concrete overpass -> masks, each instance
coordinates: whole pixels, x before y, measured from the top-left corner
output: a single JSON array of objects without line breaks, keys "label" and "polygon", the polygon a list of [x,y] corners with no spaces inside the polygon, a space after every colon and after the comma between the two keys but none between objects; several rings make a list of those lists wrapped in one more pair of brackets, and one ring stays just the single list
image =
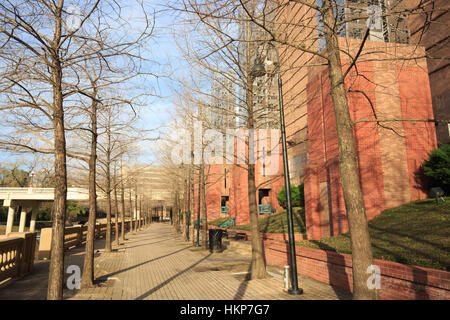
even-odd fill
[{"label": "concrete overpass", "polygon": [[[8,208],[8,214],[6,231],[6,235],[12,232],[12,228],[14,220],[14,214],[15,210],[19,205],[22,208],[19,227],[19,232],[24,232],[26,219],[27,210],[31,208],[31,212],[30,233],[35,231],[36,218],[39,207],[42,202],[54,201],[54,188],[34,188],[30,187],[28,188],[0,188],[0,200],[3,200],[3,206]],[[84,201],[89,199],[88,190],[81,188],[68,188],[67,200],[72,201]]]}]

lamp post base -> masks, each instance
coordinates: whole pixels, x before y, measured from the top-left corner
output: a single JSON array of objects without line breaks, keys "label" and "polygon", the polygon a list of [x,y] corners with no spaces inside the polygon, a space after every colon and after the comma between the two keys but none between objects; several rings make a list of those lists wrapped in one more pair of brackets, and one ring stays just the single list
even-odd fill
[{"label": "lamp post base", "polygon": [[303,294],[303,289],[299,288],[297,289],[290,289],[288,290],[288,294],[293,295],[299,295]]}]

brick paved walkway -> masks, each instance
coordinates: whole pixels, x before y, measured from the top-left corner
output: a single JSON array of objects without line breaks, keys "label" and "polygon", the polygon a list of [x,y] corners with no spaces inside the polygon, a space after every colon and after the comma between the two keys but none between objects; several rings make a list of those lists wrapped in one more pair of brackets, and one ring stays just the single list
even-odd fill
[{"label": "brick paved walkway", "polygon": [[[181,240],[180,236],[175,234],[169,224],[152,224],[149,228],[134,234],[128,234],[126,243],[118,247],[111,253],[102,252],[95,258],[96,276],[100,280],[99,287],[80,290],[64,290],[64,299],[96,299],[107,300],[111,299],[174,300],[233,300],[250,299],[254,300],[291,299],[347,299],[351,297],[346,291],[332,287],[308,278],[300,277],[299,282],[305,293],[294,298],[283,291],[283,280],[279,275],[260,280],[245,281],[244,277],[249,268],[250,259],[230,250],[213,254],[200,250]],[[37,269],[42,271],[17,281],[9,286],[0,290],[0,299],[44,299],[46,288],[42,283],[46,269],[38,264]],[[66,265],[73,264],[82,265],[83,248],[78,248],[66,256]],[[26,291],[40,274],[41,278],[37,289]]]},{"label": "brick paved walkway", "polygon": [[[106,281],[105,287],[79,291],[72,299],[153,299],[174,300],[191,299],[195,300],[268,299],[292,299],[293,297],[283,292],[283,280],[279,276],[261,280],[244,281],[242,274],[249,269],[250,259],[233,252],[226,252],[212,254],[198,250],[181,240],[181,237],[175,234],[170,226],[166,224],[153,224],[150,228],[130,237],[125,247],[125,251],[114,257],[118,253],[111,253],[109,257],[103,260],[103,270],[109,269],[110,273],[103,276]],[[313,280],[301,277],[300,282],[306,293],[298,299],[345,299],[351,297],[345,292]]]}]

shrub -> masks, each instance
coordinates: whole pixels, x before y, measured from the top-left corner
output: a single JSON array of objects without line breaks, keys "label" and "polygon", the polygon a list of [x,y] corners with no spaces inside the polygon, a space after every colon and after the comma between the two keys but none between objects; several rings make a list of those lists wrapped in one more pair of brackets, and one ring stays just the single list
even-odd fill
[{"label": "shrub", "polygon": [[[291,198],[292,206],[295,207],[304,207],[305,203],[304,196],[304,184],[302,184],[297,187],[292,185],[290,186],[291,190]],[[277,197],[279,204],[284,208],[288,207],[287,206],[286,201],[286,192],[284,186]]]},{"label": "shrub", "polygon": [[450,144],[440,144],[438,149],[432,151],[428,160],[423,163],[424,174],[426,180],[426,184],[428,188],[436,187],[440,187],[445,190],[446,195],[450,195]]},{"label": "shrub", "polygon": [[39,210],[37,216],[37,221],[51,221],[52,219],[52,217],[51,208],[43,208]]}]

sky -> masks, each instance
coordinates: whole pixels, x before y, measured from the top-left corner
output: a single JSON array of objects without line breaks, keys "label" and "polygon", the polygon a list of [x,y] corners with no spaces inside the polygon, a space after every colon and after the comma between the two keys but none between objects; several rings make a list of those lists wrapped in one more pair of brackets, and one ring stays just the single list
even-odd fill
[{"label": "sky", "polygon": [[[145,45],[148,50],[144,51],[144,56],[156,63],[149,63],[145,68],[157,74],[158,78],[147,76],[145,87],[153,87],[156,97],[152,97],[146,98],[140,113],[141,118],[136,127],[153,131],[147,135],[148,138],[157,138],[171,120],[171,115],[174,109],[171,96],[170,87],[173,83],[170,79],[170,71],[175,64],[180,63],[179,54],[172,35],[172,27],[176,24],[174,16],[168,12],[164,11],[164,7],[167,2],[163,0],[145,0],[144,5],[149,15],[154,11],[157,12],[155,16],[155,25],[154,36]],[[127,5],[123,9],[122,13],[130,23],[131,27],[128,31],[132,37],[135,30],[139,30],[142,25],[143,17],[142,9],[138,4],[136,0],[124,1]],[[154,152],[155,148],[155,142],[139,142],[140,156],[136,159],[134,159],[135,163],[144,164],[157,164],[157,159]],[[34,157],[30,155],[18,155],[0,151],[0,162],[23,162]]]},{"label": "sky", "polygon": [[[173,33],[177,26],[177,22],[178,18],[171,12],[166,9],[167,1],[161,0],[146,0],[145,5],[148,12],[156,11],[155,29],[154,36],[150,42],[149,49],[149,58],[158,63],[154,67],[159,71],[155,71],[160,77],[157,79],[149,79],[152,83],[158,97],[149,99],[146,107],[142,108],[142,118],[137,126],[147,130],[154,129],[154,132],[148,134],[150,138],[157,138],[167,129],[167,125],[172,121],[172,116],[175,109],[172,98],[170,87],[177,85],[172,79],[173,68],[181,71],[184,67],[178,48],[174,43]],[[156,146],[158,141],[151,142],[144,142],[140,143],[141,154],[137,162],[144,164],[157,164],[157,157],[155,157]],[[133,14],[137,16],[141,16],[141,9],[136,7]]]}]

